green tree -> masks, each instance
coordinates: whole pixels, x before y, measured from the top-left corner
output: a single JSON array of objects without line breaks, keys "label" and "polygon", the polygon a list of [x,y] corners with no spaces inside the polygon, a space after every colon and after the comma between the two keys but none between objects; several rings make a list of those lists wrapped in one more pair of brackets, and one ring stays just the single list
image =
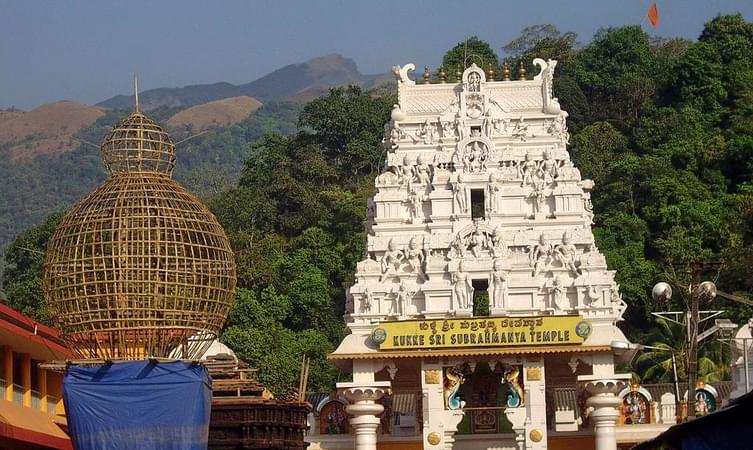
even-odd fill
[{"label": "green tree", "polygon": [[489,44],[475,36],[471,36],[464,41],[459,43],[447,52],[443,57],[442,64],[451,80],[452,78],[451,74],[455,72],[458,68],[462,71],[474,63],[485,71],[487,71],[490,65],[498,76],[502,74],[497,55]]}]

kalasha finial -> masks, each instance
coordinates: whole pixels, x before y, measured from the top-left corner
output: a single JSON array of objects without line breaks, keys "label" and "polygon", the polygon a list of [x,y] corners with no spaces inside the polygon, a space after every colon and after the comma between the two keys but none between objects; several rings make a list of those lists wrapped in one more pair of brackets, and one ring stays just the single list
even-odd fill
[{"label": "kalasha finial", "polygon": [[509,66],[507,62],[505,62],[503,66],[503,81],[510,81],[510,70]]},{"label": "kalasha finial", "polygon": [[424,72],[423,75],[423,79],[425,84],[429,84],[431,76],[430,73],[428,66],[425,66]]},{"label": "kalasha finial", "polygon": [[462,73],[461,66],[459,63],[456,68],[455,76],[456,78],[456,82],[460,83],[462,80]]},{"label": "kalasha finial", "polygon": [[493,68],[492,63],[489,63],[486,75],[487,75],[487,81],[494,81],[495,73],[494,69]]},{"label": "kalasha finial", "polygon": [[520,62],[519,71],[519,80],[526,80],[526,70],[523,61]]},{"label": "kalasha finial", "polygon": [[441,64],[438,74],[438,78],[440,83],[446,83],[446,75],[443,64],[442,66]]}]

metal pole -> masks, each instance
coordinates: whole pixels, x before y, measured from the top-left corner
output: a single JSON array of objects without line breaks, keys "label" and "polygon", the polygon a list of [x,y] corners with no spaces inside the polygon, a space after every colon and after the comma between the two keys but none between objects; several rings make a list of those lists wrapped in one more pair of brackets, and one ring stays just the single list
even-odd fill
[{"label": "metal pole", "polygon": [[675,398],[676,398],[675,405],[676,410],[675,412],[675,416],[678,417],[680,416],[680,399],[681,401],[680,395],[678,379],[677,372],[676,360],[676,356],[674,352],[671,353],[674,378]]},{"label": "metal pole", "polygon": [[743,354],[744,368],[744,372],[745,388],[746,392],[750,392],[750,379],[748,361],[748,338],[743,338],[743,347],[744,351]]},{"label": "metal pole", "polygon": [[[690,313],[688,319],[688,391],[687,407],[688,409],[687,416],[688,420],[694,419],[696,415],[695,404],[695,391],[697,379],[698,344],[697,340],[698,334],[699,310],[699,300],[700,294],[697,290],[698,283],[692,283],[690,292],[691,298]],[[699,272],[696,268],[696,277]]]}]

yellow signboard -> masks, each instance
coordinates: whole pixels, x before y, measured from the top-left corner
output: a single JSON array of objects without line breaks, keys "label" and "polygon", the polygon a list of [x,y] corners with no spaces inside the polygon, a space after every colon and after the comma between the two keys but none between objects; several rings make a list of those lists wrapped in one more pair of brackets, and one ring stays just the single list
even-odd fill
[{"label": "yellow signboard", "polygon": [[580,344],[585,341],[591,330],[591,325],[580,316],[542,316],[540,317],[493,317],[458,319],[438,319],[384,322],[376,326],[372,331],[371,339],[383,350],[398,350],[479,347],[497,347]]}]

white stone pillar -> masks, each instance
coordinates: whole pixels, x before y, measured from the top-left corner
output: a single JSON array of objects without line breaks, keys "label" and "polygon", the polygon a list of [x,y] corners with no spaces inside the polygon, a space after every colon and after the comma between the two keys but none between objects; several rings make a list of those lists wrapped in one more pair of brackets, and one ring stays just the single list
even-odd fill
[{"label": "white stone pillar", "polygon": [[390,382],[375,382],[370,387],[355,383],[338,383],[337,387],[342,390],[343,394],[351,403],[345,407],[347,413],[351,416],[350,423],[355,435],[355,443],[354,450],[377,450],[377,430],[380,424],[379,415],[384,411],[384,407],[376,402],[389,391]]},{"label": "white stone pillar", "polygon": [[623,400],[616,395],[629,384],[630,376],[620,374],[611,379],[601,379],[583,380],[589,377],[579,377],[581,381],[586,381],[584,387],[590,395],[585,404],[592,409],[589,417],[594,426],[595,444],[595,450],[617,450],[616,431],[616,426],[619,415],[619,408]]},{"label": "white stone pillar", "polygon": [[463,409],[453,410],[446,409],[444,402],[443,384],[444,384],[443,364],[439,362],[428,362],[423,359],[421,368],[423,407],[423,448],[427,450],[449,450],[453,448],[458,425],[462,419],[464,414]]}]

